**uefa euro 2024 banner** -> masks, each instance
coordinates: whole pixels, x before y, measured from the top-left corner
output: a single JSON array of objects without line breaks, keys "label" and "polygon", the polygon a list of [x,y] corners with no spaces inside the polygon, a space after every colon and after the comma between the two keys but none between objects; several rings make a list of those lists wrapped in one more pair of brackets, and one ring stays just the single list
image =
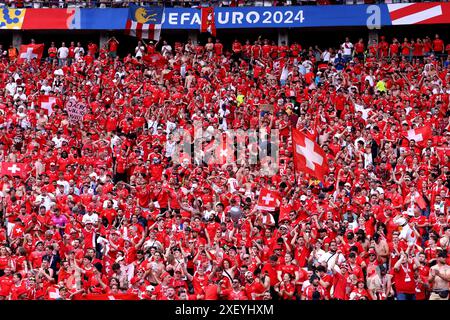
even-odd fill
[{"label": "uefa euro 2024 banner", "polygon": [[[450,3],[426,2],[424,3],[413,3],[365,5],[298,6],[276,7],[248,7],[228,8],[220,7],[215,9],[216,29],[247,28],[290,28],[313,27],[366,26],[370,28],[393,25],[430,24],[450,24]],[[86,9],[82,8],[54,9],[17,9],[9,8],[2,6],[0,10],[0,29],[43,30],[47,29],[62,30],[73,29],[96,30],[121,30],[125,28],[128,12],[127,8]],[[162,29],[186,29],[190,30],[199,29],[200,25],[200,10],[193,8],[166,8],[164,13]]]}]

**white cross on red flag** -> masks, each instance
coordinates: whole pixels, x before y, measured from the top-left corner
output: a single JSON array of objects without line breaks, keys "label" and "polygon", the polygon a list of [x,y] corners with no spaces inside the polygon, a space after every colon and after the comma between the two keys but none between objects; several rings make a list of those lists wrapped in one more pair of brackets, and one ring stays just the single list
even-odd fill
[{"label": "white cross on red flag", "polygon": [[27,171],[26,164],[21,163],[3,162],[1,163],[0,164],[0,176],[4,176],[6,175],[11,176],[15,176],[26,177],[27,173]]},{"label": "white cross on red flag", "polygon": [[432,129],[431,125],[426,125],[424,126],[419,128],[411,129],[407,131],[407,136],[408,140],[415,140],[416,143],[421,144],[422,144],[432,137]]},{"label": "white cross on red flag", "polygon": [[48,115],[50,116],[53,112],[53,105],[54,107],[57,103],[57,98],[56,98],[52,96],[43,95],[39,97],[39,102],[40,108],[46,110]]},{"label": "white cross on red flag", "polygon": [[325,153],[316,142],[306,135],[298,130],[293,128],[292,131],[292,139],[295,169],[302,172],[306,173],[322,181],[324,177],[328,172],[328,165],[326,155]]},{"label": "white cross on red flag", "polygon": [[278,206],[279,208],[281,201],[281,197],[278,191],[272,190],[270,190],[266,188],[262,188],[259,195],[258,201],[257,208],[261,210],[271,211],[275,211]]},{"label": "white cross on red flag", "polygon": [[36,58],[39,62],[41,60],[43,55],[44,49],[44,44],[29,44],[27,45],[21,45],[20,48],[19,52],[18,61],[20,63],[22,63],[26,61],[30,61]]}]

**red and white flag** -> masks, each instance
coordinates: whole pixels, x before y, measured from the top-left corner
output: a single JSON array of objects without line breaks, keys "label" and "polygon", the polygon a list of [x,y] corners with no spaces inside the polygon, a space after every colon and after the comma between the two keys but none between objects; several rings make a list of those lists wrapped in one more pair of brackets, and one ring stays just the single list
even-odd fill
[{"label": "red and white flag", "polygon": [[215,160],[216,160],[215,164],[217,164],[221,165],[229,163],[233,163],[235,160],[234,146],[231,145],[227,143],[225,139],[224,140],[215,151]]},{"label": "red and white flag", "polygon": [[44,44],[29,44],[27,45],[21,45],[20,47],[18,61],[19,63],[23,63],[23,62],[32,60],[34,59],[41,60],[43,55],[44,49]]},{"label": "red and white flag", "polygon": [[450,21],[450,4],[437,2],[425,2],[423,3],[403,3],[389,4],[387,5],[392,25],[403,25],[426,24],[448,24]]},{"label": "red and white flag", "polygon": [[324,175],[326,175],[328,171],[328,167],[327,158],[325,153],[315,141],[303,133],[298,130],[293,128],[292,131],[292,137],[294,160],[295,169],[302,172],[306,173],[321,180],[323,180]]},{"label": "red and white flag", "polygon": [[425,142],[432,137],[432,127],[429,125],[427,125],[422,127],[408,130],[407,132],[407,136],[408,140],[413,140],[417,143]]},{"label": "red and white flag", "polygon": [[160,53],[155,53],[151,54],[148,54],[143,56],[143,58],[144,62],[156,67],[157,68],[162,68],[167,63],[167,59],[163,57]]},{"label": "red and white flag", "polygon": [[411,202],[416,204],[419,208],[423,210],[426,209],[427,204],[426,203],[422,195],[417,191],[415,191],[414,194],[409,193],[406,197],[406,199],[411,199]]},{"label": "red and white flag", "polygon": [[53,112],[53,106],[57,104],[57,98],[50,96],[49,96],[44,95],[39,97],[39,104],[40,108],[46,110],[49,117]]},{"label": "red and white flag", "polygon": [[281,197],[278,191],[270,190],[266,188],[262,188],[260,192],[257,205],[257,209],[269,211],[275,211],[277,207],[279,207],[281,203]]},{"label": "red and white flag", "polygon": [[133,4],[129,4],[128,17],[126,22],[125,31],[128,35],[134,36],[141,39],[151,39],[159,41],[160,37],[164,12],[164,7],[154,6],[141,6]]},{"label": "red and white flag", "polygon": [[212,36],[216,37],[216,30],[215,19],[214,8],[212,7],[204,7],[202,8],[201,9],[201,25],[200,32],[205,33],[205,32],[209,32]]},{"label": "red and white flag", "polygon": [[3,176],[7,175],[12,176],[19,176],[23,178],[27,176],[27,171],[26,164],[21,163],[3,162],[1,163],[0,164],[0,175]]}]

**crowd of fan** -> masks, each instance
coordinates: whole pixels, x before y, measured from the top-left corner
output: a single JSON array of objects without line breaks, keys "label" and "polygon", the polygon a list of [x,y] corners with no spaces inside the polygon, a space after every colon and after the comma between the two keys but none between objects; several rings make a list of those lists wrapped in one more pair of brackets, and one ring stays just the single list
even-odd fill
[{"label": "crowd of fan", "polygon": [[139,5],[151,5],[173,7],[184,7],[207,6],[233,7],[244,6],[255,6],[259,7],[264,6],[268,7],[273,6],[322,5],[330,5],[334,4],[341,5],[345,4],[349,5],[358,4],[391,3],[418,2],[422,1],[410,1],[392,0],[388,1],[372,0],[193,0],[129,0],[0,0],[0,4],[5,4],[10,7],[19,8],[69,8],[73,7],[86,8],[114,8],[127,7],[131,3]]},{"label": "crowd of fan", "polygon": [[[348,39],[338,48],[303,47],[298,43],[276,45],[272,40],[236,41],[226,49],[218,39],[205,44],[157,42],[140,42],[123,60],[116,55],[120,43],[112,37],[102,49],[93,43],[48,48],[46,60],[18,63],[15,49],[5,50],[0,65],[0,162],[27,164],[27,176],[4,175],[0,182],[0,242],[0,299],[72,299],[102,295],[130,294],[141,299],[178,300],[212,299],[241,300],[285,299],[322,300],[448,299],[450,230],[449,107],[450,86],[449,47],[436,35],[434,39],[380,41],[366,44],[362,39],[354,43]],[[266,176],[259,164],[248,164],[249,152],[232,163],[190,162],[188,153],[180,164],[173,159],[177,138],[176,131],[182,128],[193,134],[198,125],[208,132],[225,132],[236,129],[279,130],[279,172]],[[318,142],[328,155],[329,171],[323,182],[293,169],[290,127],[316,132]],[[273,212],[259,210],[256,205],[261,188],[276,190],[282,195],[281,205]],[[86,103],[89,109],[79,124],[71,124],[65,106],[69,98]],[[432,139],[418,143],[407,139],[407,130],[429,124],[433,129]],[[40,96],[54,96],[57,102],[51,115],[39,106]],[[211,138],[205,135],[200,141],[207,146]]]}]

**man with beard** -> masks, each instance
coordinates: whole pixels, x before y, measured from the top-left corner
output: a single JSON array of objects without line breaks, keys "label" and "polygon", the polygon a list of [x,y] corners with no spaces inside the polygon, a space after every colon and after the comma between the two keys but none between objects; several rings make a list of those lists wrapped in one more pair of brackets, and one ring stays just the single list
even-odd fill
[{"label": "man with beard", "polygon": [[325,294],[325,289],[321,286],[319,282],[319,278],[316,274],[311,275],[311,276],[309,280],[310,281],[310,285],[305,288],[304,295],[302,296],[302,300],[328,300],[328,299]]},{"label": "man with beard", "polygon": [[245,274],[245,289],[249,300],[261,300],[261,299],[265,292],[266,291],[264,287],[257,277],[257,279],[256,279],[251,271],[247,271]]}]

